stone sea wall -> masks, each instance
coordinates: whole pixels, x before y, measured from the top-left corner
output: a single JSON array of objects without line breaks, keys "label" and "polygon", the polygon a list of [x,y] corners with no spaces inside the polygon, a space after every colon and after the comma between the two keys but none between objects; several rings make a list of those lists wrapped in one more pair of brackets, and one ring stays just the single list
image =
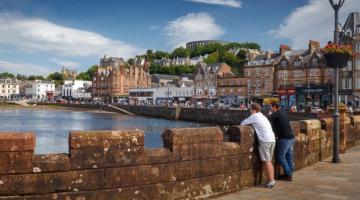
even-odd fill
[{"label": "stone sea wall", "polygon": [[[203,198],[236,191],[240,189],[253,186],[265,180],[258,155],[255,133],[250,126],[233,126],[229,132],[229,141],[224,141],[224,135],[218,127],[204,128],[184,128],[166,129],[162,135],[164,148],[144,148],[144,132],[140,130],[116,131],[74,131],[69,134],[69,154],[34,155],[35,139],[34,133],[28,132],[0,132],[0,199],[32,199],[90,200],[133,199],[137,200],[186,199]],[[327,119],[298,121],[290,123],[296,135],[296,142],[294,148],[295,168],[299,169],[312,164],[330,156],[332,152],[332,119]],[[342,147],[353,146],[360,143],[360,116],[355,116],[347,119],[342,138]]]},{"label": "stone sea wall", "polygon": [[[117,105],[121,108],[135,114],[140,115],[161,118],[181,120],[187,121],[191,121],[203,123],[215,124],[224,125],[237,125],[250,114],[248,111],[233,110],[215,109],[184,108],[178,107],[167,107],[145,106],[131,106]],[[292,121],[318,118],[316,114],[302,113],[289,113],[289,117]]]}]

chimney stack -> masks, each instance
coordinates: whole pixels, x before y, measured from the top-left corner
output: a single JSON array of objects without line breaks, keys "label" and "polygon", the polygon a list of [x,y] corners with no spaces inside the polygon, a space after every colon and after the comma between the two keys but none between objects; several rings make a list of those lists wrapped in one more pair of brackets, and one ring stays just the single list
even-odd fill
[{"label": "chimney stack", "polygon": [[310,40],[309,43],[309,51],[310,53],[314,53],[317,49],[320,49],[320,43],[319,42]]},{"label": "chimney stack", "polygon": [[291,48],[289,46],[285,45],[280,45],[280,47],[279,51],[281,55],[284,55],[285,52],[289,50],[291,50]]}]

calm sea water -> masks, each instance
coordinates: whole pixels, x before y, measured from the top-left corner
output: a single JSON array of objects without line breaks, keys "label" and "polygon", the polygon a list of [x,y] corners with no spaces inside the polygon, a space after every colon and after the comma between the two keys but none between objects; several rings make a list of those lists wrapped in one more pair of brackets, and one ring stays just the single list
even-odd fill
[{"label": "calm sea water", "polygon": [[18,109],[0,109],[0,131],[34,131],[36,134],[36,145],[35,154],[53,153],[68,153],[68,133],[72,130],[110,130],[133,129],[142,129],[145,133],[145,147],[162,147],[162,143],[161,134],[165,128],[184,127],[193,127],[210,126],[210,125],[198,123],[149,118],[137,116],[129,116],[120,114],[76,111],[48,110]]}]

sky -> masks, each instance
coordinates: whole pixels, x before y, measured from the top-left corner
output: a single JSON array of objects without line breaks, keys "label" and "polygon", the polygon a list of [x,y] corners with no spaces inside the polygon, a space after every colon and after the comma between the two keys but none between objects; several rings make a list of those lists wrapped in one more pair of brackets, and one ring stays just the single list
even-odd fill
[{"label": "sky", "polygon": [[[0,72],[9,72],[30,75],[35,74],[46,75],[52,72],[59,71],[64,65],[79,72],[86,71],[92,64],[99,64],[100,58],[105,55],[122,57],[126,59],[144,53],[147,49],[171,51],[175,48],[181,46],[190,41],[197,40],[215,39],[239,42],[256,42],[261,45],[263,50],[277,50],[280,44],[290,45],[293,49],[306,48],[309,40],[316,40],[324,44],[333,37],[333,11],[329,4],[328,0],[75,0],[0,0]],[[346,0],[344,5],[340,12],[340,22],[344,22],[349,13],[356,11],[360,12],[360,0]]]}]

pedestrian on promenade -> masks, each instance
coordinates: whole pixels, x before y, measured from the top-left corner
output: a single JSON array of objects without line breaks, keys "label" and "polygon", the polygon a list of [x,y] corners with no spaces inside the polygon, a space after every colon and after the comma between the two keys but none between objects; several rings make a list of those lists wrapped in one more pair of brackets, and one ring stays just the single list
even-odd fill
[{"label": "pedestrian on promenade", "polygon": [[270,123],[268,119],[260,112],[261,108],[260,104],[256,103],[250,105],[250,111],[251,115],[247,118],[241,122],[241,125],[252,125],[256,133],[259,142],[258,146],[260,157],[265,167],[266,174],[268,178],[268,182],[261,186],[268,188],[274,187],[276,183],[274,179],[274,169],[272,163],[272,158],[275,147],[275,136]]},{"label": "pedestrian on promenade", "polygon": [[277,139],[276,146],[276,158],[279,163],[283,169],[285,174],[280,176],[279,179],[282,180],[292,181],[293,165],[293,146],[295,137],[290,124],[288,116],[285,112],[281,110],[281,106],[277,103],[272,103],[271,107],[272,113],[270,117],[270,121]]}]

